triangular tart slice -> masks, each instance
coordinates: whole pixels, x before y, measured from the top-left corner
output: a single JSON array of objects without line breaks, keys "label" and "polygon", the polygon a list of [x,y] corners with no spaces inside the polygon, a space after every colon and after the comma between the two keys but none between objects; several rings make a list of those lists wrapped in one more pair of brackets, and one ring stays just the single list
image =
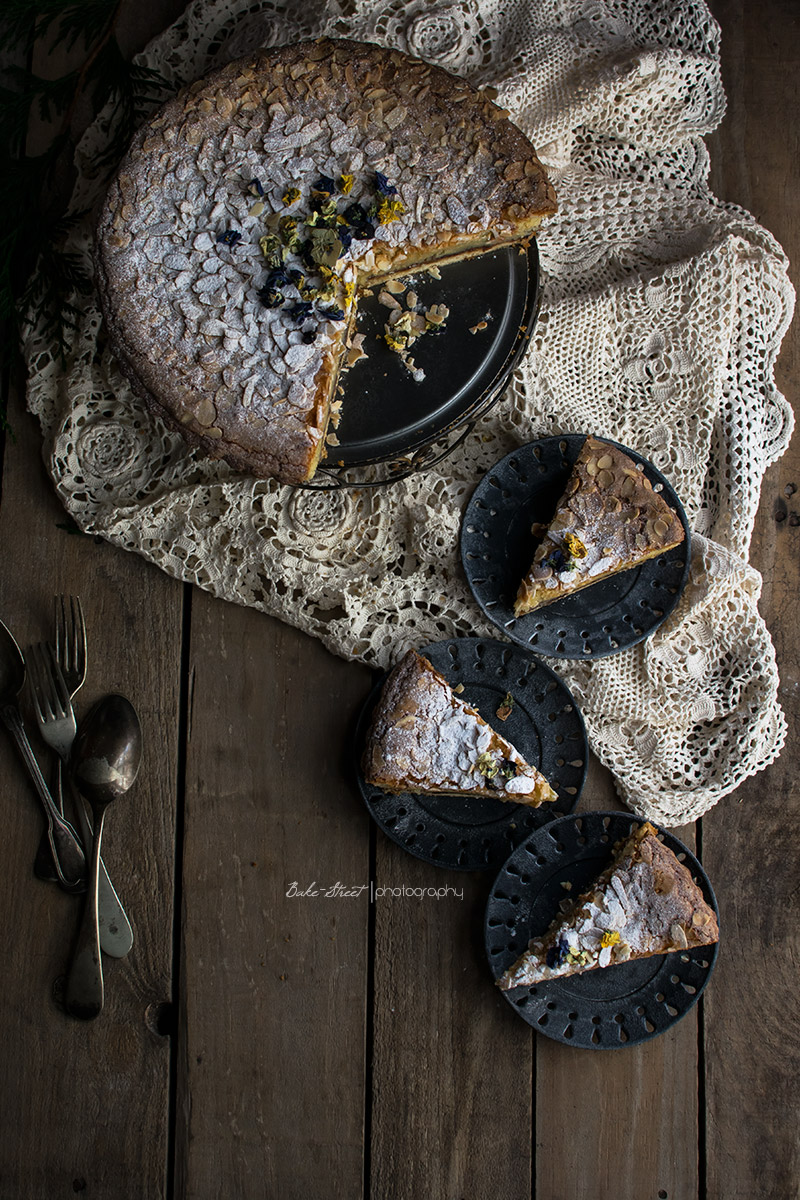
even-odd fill
[{"label": "triangular tart slice", "polygon": [[655,827],[646,821],[614,848],[614,859],[589,890],[582,894],[566,912],[555,919],[543,936],[532,939],[527,950],[497,982],[503,990],[585,972],[617,963],[707,945],[719,940],[718,918],[684,864],[659,839]]},{"label": "triangular tart slice", "polygon": [[534,532],[542,535],[530,569],[519,585],[513,612],[517,618],[614,574],[633,567],[680,544],[685,536],[682,521],[660,494],[654,491],[642,468],[617,446],[587,436],[553,516],[546,528],[534,525]]},{"label": "triangular tart slice", "polygon": [[410,649],[388,676],[372,719],[361,764],[367,783],[394,793],[473,795],[533,806],[556,800],[558,796],[541,773],[526,761],[513,745],[491,728],[476,711],[457,696],[444,678],[425,657]]}]

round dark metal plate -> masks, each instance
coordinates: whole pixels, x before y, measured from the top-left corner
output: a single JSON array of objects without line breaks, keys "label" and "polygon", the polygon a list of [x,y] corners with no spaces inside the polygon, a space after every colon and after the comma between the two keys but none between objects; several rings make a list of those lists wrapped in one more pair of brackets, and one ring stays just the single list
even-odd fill
[{"label": "round dark metal plate", "polygon": [[631,449],[620,447],[636,463],[679,516],[686,535],[683,544],[656,557],[517,619],[512,608],[520,581],[530,568],[536,543],[531,526],[551,519],[586,436],[581,433],[548,438],[524,445],[501,460],[481,480],[471,498],[461,526],[461,558],[473,594],[484,614],[514,642],[536,653],[568,659],[592,659],[619,652],[645,639],[668,617],[677,603],[688,578],[690,533],[684,510],[671,484],[653,464]]},{"label": "round dark metal plate", "polygon": [[[707,984],[717,958],[718,944],[633,961],[502,992],[512,1006],[534,1029],[555,1040],[583,1048],[607,1049],[644,1042],[666,1031],[691,1009]],[[559,911],[559,904],[568,894],[561,884],[571,883],[570,897],[587,890],[609,863],[613,846],[643,822],[632,814],[592,812],[561,818],[534,833],[512,853],[493,884],[486,910],[485,939],[487,956],[495,980],[524,952],[531,937],[543,934]],[[701,865],[684,844],[664,830],[658,836],[685,864],[718,916],[716,898]]]},{"label": "round dark metal plate", "polygon": [[[482,414],[496,400],[529,341],[539,305],[539,254],[534,238],[527,250],[506,247],[458,262],[441,264],[439,281],[423,270],[403,278],[427,308],[444,303],[451,312],[441,333],[423,335],[410,350],[417,366],[425,371],[425,379],[417,383],[396,354],[385,343],[383,335],[390,313],[379,301],[380,286],[359,300],[357,332],[364,334],[367,357],[354,365],[342,379],[344,391],[337,446],[330,448],[324,469],[347,468],[380,462],[415,451]],[[469,330],[485,320],[487,327],[472,334]]]},{"label": "round dark metal plate", "polygon": [[[365,782],[360,762],[372,714],[383,686],[382,680],[371,693],[361,713],[356,730],[356,768],[359,787],[370,814],[386,835],[417,857],[439,866],[464,870],[497,870],[511,850],[535,829],[573,809],[583,785],[587,768],[588,750],[582,717],[567,687],[545,664],[518,648],[489,639],[463,638],[433,644],[420,651],[454,688],[463,683],[462,699],[477,709],[484,719],[507,738],[531,764],[540,770],[558,793],[559,800],[536,808],[488,798],[469,796],[425,796],[414,794],[393,795]],[[514,701],[510,716],[503,724],[495,714],[509,691]]]}]

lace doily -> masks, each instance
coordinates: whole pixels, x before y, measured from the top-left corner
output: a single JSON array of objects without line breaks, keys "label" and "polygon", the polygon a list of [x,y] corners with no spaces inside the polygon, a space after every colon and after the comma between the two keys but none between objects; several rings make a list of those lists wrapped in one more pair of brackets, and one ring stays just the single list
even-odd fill
[{"label": "lace doily", "polygon": [[[701,135],[715,128],[724,112],[716,25],[701,0],[462,0],[457,4],[399,0],[326,0],[288,7],[276,0],[198,0],[139,57],[178,85],[250,50],[323,33],[390,44],[499,90],[499,100],[535,143],[558,190],[560,211],[538,238],[546,287],[533,343],[503,400],[451,457],[430,471],[377,491],[307,492],[235,475],[226,465],[197,458],[137,402],[106,348],[97,302],[75,296],[82,315],[66,370],[36,327],[28,335],[29,406],[42,420],[46,459],[63,503],[81,527],[146,557],[174,576],[297,625],[338,654],[385,667],[410,646],[459,635],[496,636],[475,605],[459,565],[458,536],[462,511],[479,477],[508,450],[539,436],[582,430],[617,439],[651,458],[673,481],[695,532],[690,584],[675,615],[645,644],[593,664],[557,663],[583,708],[592,748],[614,773],[621,796],[634,811],[670,827],[694,819],[778,755],[785,735],[772,642],[757,609],[761,580],[746,561],[764,470],[787,448],[792,412],[773,384],[773,364],[795,302],[782,249],[747,213],[718,201],[707,188],[708,159]],[[98,117],[79,145],[75,209],[91,208],[104,188],[95,166],[107,135],[108,113]],[[89,222],[73,233],[71,250],[89,255]]]}]

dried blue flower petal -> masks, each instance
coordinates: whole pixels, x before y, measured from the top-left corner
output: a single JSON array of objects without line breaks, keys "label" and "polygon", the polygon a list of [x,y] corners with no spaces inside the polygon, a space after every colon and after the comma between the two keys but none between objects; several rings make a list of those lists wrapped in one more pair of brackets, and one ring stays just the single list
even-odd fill
[{"label": "dried blue flower petal", "polygon": [[330,177],[322,174],[316,182],[311,185],[313,191],[325,193],[332,195],[336,189],[335,181]]},{"label": "dried blue flower petal", "polygon": [[353,234],[351,230],[345,226],[337,226],[337,235],[342,245],[343,251],[346,251],[351,245]]},{"label": "dried blue flower petal", "polygon": [[270,271],[266,279],[264,287],[274,287],[291,283],[287,272],[284,267],[279,267]]},{"label": "dried blue flower petal", "polygon": [[342,214],[350,226],[358,227],[368,222],[368,215],[366,210],[360,203],[354,202],[347,207]]},{"label": "dried blue flower petal", "polygon": [[253,178],[247,183],[246,188],[249,193],[256,196],[263,197],[264,195],[264,189],[262,184],[257,178]]},{"label": "dried blue flower petal", "polygon": [[375,227],[371,222],[367,221],[364,224],[358,227],[353,230],[353,237],[357,240],[371,240],[375,235]]},{"label": "dried blue flower petal", "polygon": [[331,320],[336,321],[343,320],[345,316],[344,310],[338,307],[330,306],[332,307],[319,308],[319,314]]},{"label": "dried blue flower petal", "polygon": [[288,282],[298,287],[300,287],[304,282],[304,276],[302,272],[295,268],[289,268],[286,272]]},{"label": "dried blue flower petal", "polygon": [[569,949],[569,945],[565,935],[561,934],[553,946],[548,949],[545,957],[546,965],[552,969],[559,967],[566,960]]},{"label": "dried blue flower petal", "polygon": [[380,194],[387,197],[397,195],[397,188],[390,184],[386,176],[379,171],[375,171],[375,184],[376,188]]},{"label": "dried blue flower petal", "polygon": [[311,315],[313,307],[312,302],[298,301],[291,305],[288,310],[289,316],[299,324],[305,320]]},{"label": "dried blue flower petal", "polygon": [[223,244],[232,248],[241,240],[242,236],[241,232],[231,229],[227,229],[217,235],[216,240],[218,244]]},{"label": "dried blue flower petal", "polygon": [[259,299],[264,306],[268,308],[277,308],[283,304],[285,297],[278,289],[269,286],[265,284],[257,293]]},{"label": "dried blue flower petal", "polygon": [[302,338],[303,343],[308,344],[312,344],[316,339],[318,335],[318,330],[313,328],[303,331]]}]

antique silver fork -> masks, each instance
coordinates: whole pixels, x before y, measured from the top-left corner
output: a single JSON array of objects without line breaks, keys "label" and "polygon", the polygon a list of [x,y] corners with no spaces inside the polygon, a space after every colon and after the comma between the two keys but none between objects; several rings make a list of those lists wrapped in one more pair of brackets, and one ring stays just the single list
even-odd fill
[{"label": "antique silver fork", "polygon": [[[87,666],[85,620],[79,596],[54,596],[54,646],[56,660],[60,666],[71,702],[85,681]],[[54,878],[49,847],[45,836],[40,844],[34,868],[37,875],[43,878]],[[54,799],[60,811],[64,813],[63,792],[63,756],[59,754],[56,763],[56,776],[54,792]],[[86,813],[79,802],[78,815],[84,845],[91,845],[91,832],[87,838]]]},{"label": "antique silver fork", "polygon": [[[42,739],[58,754],[59,768],[68,762],[77,729],[70,693],[59,662],[48,644],[30,648],[31,683],[37,694],[36,714]],[[114,957],[122,957],[128,953],[133,943],[133,931],[101,858],[99,871],[98,894],[99,935],[102,951]],[[86,667],[85,626],[80,600],[71,597],[69,607],[62,603],[60,612],[67,615],[63,626],[57,621],[57,643],[68,657],[71,680],[84,680]],[[91,847],[93,836],[82,798],[75,794],[74,799],[84,845]],[[59,773],[58,787],[61,794],[63,778]],[[60,609],[57,598],[56,613]]]}]

